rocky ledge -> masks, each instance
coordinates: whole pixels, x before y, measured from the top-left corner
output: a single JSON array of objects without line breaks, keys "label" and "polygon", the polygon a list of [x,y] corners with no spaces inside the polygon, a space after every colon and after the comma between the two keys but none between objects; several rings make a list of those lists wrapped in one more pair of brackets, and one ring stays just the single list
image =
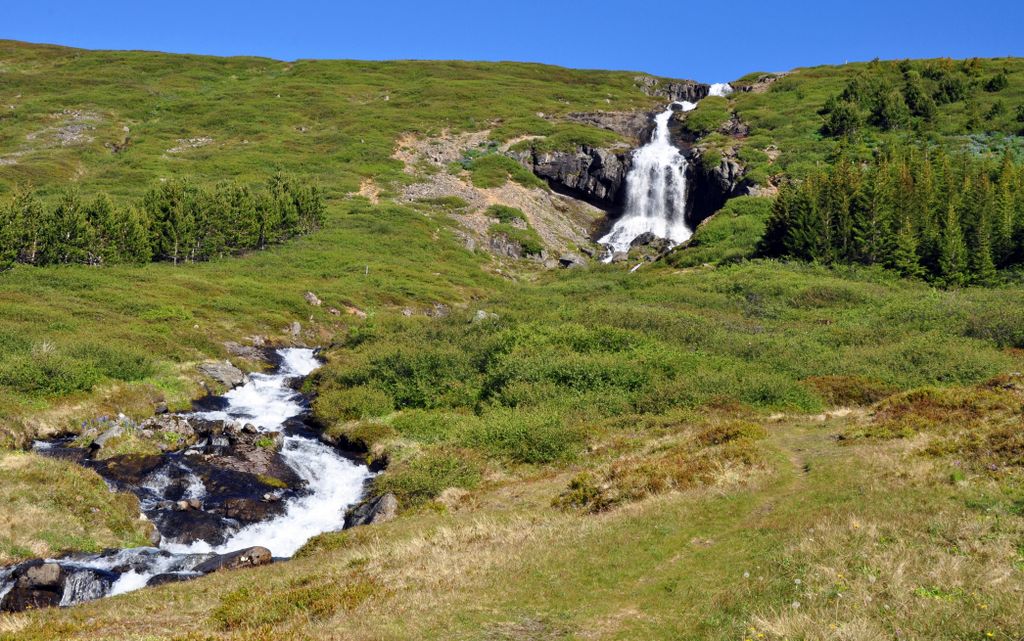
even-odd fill
[{"label": "rocky ledge", "polygon": [[613,150],[582,145],[571,151],[542,152],[535,150],[516,152],[513,157],[536,175],[546,180],[555,189],[605,209],[611,208],[618,203],[630,165],[630,154],[628,149]]}]

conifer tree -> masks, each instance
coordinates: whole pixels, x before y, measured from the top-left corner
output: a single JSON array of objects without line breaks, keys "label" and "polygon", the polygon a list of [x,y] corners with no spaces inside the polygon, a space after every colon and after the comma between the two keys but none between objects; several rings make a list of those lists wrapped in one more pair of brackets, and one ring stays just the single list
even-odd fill
[{"label": "conifer tree", "polygon": [[48,211],[43,217],[40,232],[41,239],[39,257],[41,264],[66,264],[87,262],[89,249],[94,241],[94,234],[83,207],[78,192],[69,188],[61,197],[54,208]]},{"label": "conifer tree", "polygon": [[908,216],[903,222],[896,239],[896,243],[891,266],[906,277],[915,278],[921,278],[925,275],[925,271],[922,267],[918,251],[918,240],[911,221]]},{"label": "conifer tree", "polygon": [[91,264],[98,264],[110,262],[117,262],[115,254],[116,250],[113,240],[116,234],[114,214],[114,206],[107,194],[100,194],[85,207],[85,216],[93,231],[93,244],[86,250],[86,260]]},{"label": "conifer tree", "polygon": [[121,263],[142,264],[150,261],[152,257],[150,222],[144,213],[136,208],[129,206],[117,210],[115,217],[115,227],[116,231],[114,241],[116,248],[116,261]]},{"label": "conifer tree", "polygon": [[18,258],[20,248],[19,243],[18,214],[15,201],[13,199],[0,207],[0,271],[4,271],[10,268]]},{"label": "conifer tree", "polygon": [[967,249],[955,203],[950,202],[947,209],[947,213],[942,234],[942,242],[939,263],[939,274],[943,282],[949,286],[962,286],[967,280]]},{"label": "conifer tree", "polygon": [[974,245],[970,255],[971,276],[972,282],[982,285],[990,285],[996,282],[997,276],[993,256],[989,221],[987,212],[983,210],[974,232]]}]

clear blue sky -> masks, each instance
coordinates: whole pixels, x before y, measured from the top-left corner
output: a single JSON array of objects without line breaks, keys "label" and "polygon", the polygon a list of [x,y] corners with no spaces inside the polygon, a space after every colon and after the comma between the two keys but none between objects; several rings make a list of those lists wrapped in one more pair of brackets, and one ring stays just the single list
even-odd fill
[{"label": "clear blue sky", "polygon": [[778,71],[798,66],[880,58],[1024,55],[1024,0],[976,0],[972,2],[876,0],[816,1],[695,1],[521,0],[452,2],[448,0],[225,1],[163,0],[0,0],[0,38],[104,49],[139,49],[223,55],[251,54],[289,60],[305,58],[522,60],[585,68],[629,69],[711,82],[732,79],[752,70]]}]

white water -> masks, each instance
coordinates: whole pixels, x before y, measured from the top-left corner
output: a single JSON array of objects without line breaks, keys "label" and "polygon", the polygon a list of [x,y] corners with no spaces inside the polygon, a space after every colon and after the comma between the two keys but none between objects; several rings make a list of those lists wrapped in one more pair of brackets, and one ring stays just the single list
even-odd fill
[{"label": "white water", "polygon": [[[629,252],[632,241],[641,235],[649,232],[660,238],[668,239],[674,246],[691,238],[692,232],[686,221],[686,171],[688,164],[680,150],[671,143],[668,125],[675,111],[692,111],[697,105],[686,101],[673,103],[655,117],[655,129],[651,141],[634,152],[632,167],[627,175],[625,211],[606,235],[597,241],[609,249],[605,259],[609,263],[617,252]],[[709,96],[725,96],[732,92],[732,87],[726,83],[717,83],[710,86]]]},{"label": "white water", "polygon": [[[345,510],[360,499],[365,483],[373,475],[367,467],[348,460],[320,441],[291,433],[284,438],[282,458],[306,484],[308,494],[289,500],[285,513],[278,517],[240,529],[223,544],[215,546],[200,541],[188,546],[165,540],[159,548],[125,549],[111,555],[81,557],[60,562],[72,575],[61,606],[141,589],[154,576],[169,573],[196,575],[192,570],[212,553],[226,553],[253,546],[267,547],[275,557],[290,557],[314,535],[343,528]],[[247,383],[225,394],[227,405],[223,411],[196,412],[196,416],[211,420],[237,420],[253,424],[264,432],[281,431],[286,421],[304,412],[304,398],[288,386],[288,379],[307,376],[321,365],[311,349],[281,349],[282,364],[274,374],[253,374]],[[202,498],[206,490],[200,478],[187,469],[185,498]],[[146,487],[158,493],[173,481],[164,473],[152,479]],[[126,565],[130,567],[112,582],[89,570],[113,571]],[[0,598],[12,586],[0,570]]]}]

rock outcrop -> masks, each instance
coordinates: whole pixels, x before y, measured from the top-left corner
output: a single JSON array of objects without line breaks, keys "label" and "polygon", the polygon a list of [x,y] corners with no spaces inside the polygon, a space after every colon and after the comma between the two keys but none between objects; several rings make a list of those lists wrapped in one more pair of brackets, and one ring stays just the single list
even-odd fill
[{"label": "rock outcrop", "polygon": [[664,80],[650,76],[637,76],[635,80],[642,91],[648,95],[665,98],[669,101],[686,101],[695,103],[708,95],[710,91],[710,85],[690,80]]},{"label": "rock outcrop", "polygon": [[197,366],[199,372],[223,385],[229,389],[242,385],[246,379],[245,374],[239,369],[233,365],[228,361],[213,361],[209,362],[203,363]]},{"label": "rock outcrop", "polygon": [[728,199],[747,194],[749,190],[744,178],[744,168],[735,158],[724,157],[716,164],[709,167],[702,159],[699,151],[691,159],[688,171],[689,187],[688,191],[687,222],[691,229],[695,229],[697,225],[723,207]]},{"label": "rock outcrop", "polygon": [[628,112],[579,112],[567,114],[564,119],[577,123],[605,129],[616,133],[630,140],[635,144],[641,144],[649,138],[653,126],[651,114],[640,111],[632,111]]},{"label": "rock outcrop", "polygon": [[628,150],[617,151],[583,145],[572,151],[543,151],[531,150],[519,152],[515,155],[517,160],[536,175],[548,181],[556,191],[561,191],[606,209],[619,203],[630,165],[630,156]]}]

